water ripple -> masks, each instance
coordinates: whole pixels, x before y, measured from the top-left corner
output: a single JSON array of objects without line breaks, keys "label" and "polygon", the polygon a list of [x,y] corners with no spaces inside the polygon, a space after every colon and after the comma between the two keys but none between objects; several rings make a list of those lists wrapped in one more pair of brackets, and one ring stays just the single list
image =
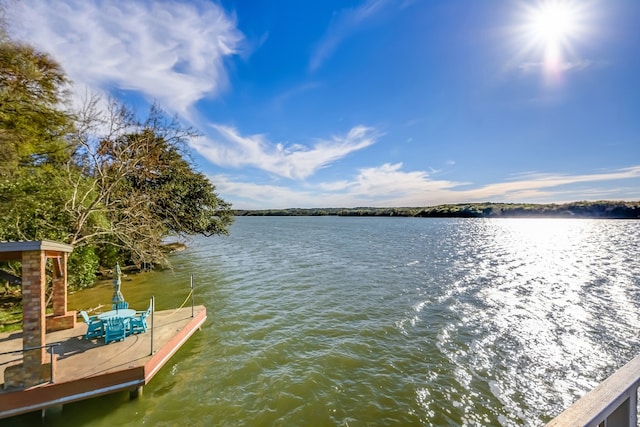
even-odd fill
[{"label": "water ripple", "polygon": [[[324,426],[385,425],[412,426],[467,425],[539,426],[545,423],[637,354],[640,348],[637,332],[640,327],[640,222],[575,220],[439,220],[399,218],[245,217],[237,219],[228,237],[194,238],[188,250],[174,256],[175,273],[157,276],[147,285],[180,302],[185,297],[175,283],[184,283],[192,272],[198,280],[197,296],[208,308],[209,320],[198,337],[172,359],[172,369],[163,369],[149,386],[152,399],[143,399],[93,420],[95,426],[130,422],[152,425],[311,425]],[[77,420],[83,420],[82,410],[75,408]],[[66,420],[75,417],[65,409]]]}]

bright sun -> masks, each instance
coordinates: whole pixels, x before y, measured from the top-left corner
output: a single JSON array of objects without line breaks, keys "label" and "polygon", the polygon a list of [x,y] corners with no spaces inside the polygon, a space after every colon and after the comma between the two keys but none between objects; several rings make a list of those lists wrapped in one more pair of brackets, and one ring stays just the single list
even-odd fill
[{"label": "bright sun", "polygon": [[584,19],[585,1],[575,0],[541,0],[534,6],[525,6],[525,16],[524,31],[526,38],[526,50],[543,53],[543,62],[545,73],[551,75],[558,75],[567,64],[567,56],[571,54],[573,43],[582,36],[584,27],[583,23]]},{"label": "bright sun", "polygon": [[576,17],[574,11],[572,11],[569,3],[553,2],[549,2],[540,6],[538,10],[533,11],[531,19],[531,29],[534,34],[546,43],[562,43],[566,38],[570,37],[576,29]]}]

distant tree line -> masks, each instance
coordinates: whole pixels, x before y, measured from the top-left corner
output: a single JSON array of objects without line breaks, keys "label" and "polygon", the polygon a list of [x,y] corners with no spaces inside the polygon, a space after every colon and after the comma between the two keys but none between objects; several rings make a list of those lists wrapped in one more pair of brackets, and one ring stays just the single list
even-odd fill
[{"label": "distant tree line", "polygon": [[92,284],[99,266],[112,266],[117,262],[143,269],[168,264],[162,241],[165,237],[198,234],[210,235],[224,233],[234,219],[230,204],[218,197],[211,182],[193,166],[187,155],[187,141],[198,134],[192,129],[182,127],[176,118],[171,118],[155,106],[141,119],[127,107],[115,101],[88,95],[82,107],[71,107],[69,91],[70,82],[61,68],[50,56],[28,45],[12,40],[0,29],[0,240],[9,241],[50,239],[71,244],[75,248],[69,260],[69,281],[73,288]]},{"label": "distant tree line", "polygon": [[580,201],[561,204],[531,204],[509,203],[495,203],[489,202],[477,203],[450,204],[427,207],[371,208],[372,207],[344,208],[278,209],[262,210],[234,210],[236,216],[363,216],[446,218],[513,218],[524,217],[533,218],[537,217],[546,218],[591,218],[614,219],[640,219],[640,201],[635,202],[619,201]]}]

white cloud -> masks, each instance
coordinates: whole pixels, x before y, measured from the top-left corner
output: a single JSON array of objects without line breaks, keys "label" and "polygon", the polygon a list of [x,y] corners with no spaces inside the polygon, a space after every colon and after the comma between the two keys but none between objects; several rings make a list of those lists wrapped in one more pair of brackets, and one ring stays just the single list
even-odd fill
[{"label": "white cloud", "polygon": [[[616,197],[621,198],[638,198],[638,192],[634,193],[628,191],[620,192],[618,196],[610,189],[604,194],[596,188],[584,187],[587,183],[593,186],[599,183],[619,180],[640,179],[640,166],[635,166],[602,173],[573,175],[529,173],[517,175],[515,179],[505,182],[486,185],[478,188],[461,191],[456,191],[457,199],[462,202],[474,201],[529,202],[537,200],[544,201],[554,200],[559,201],[570,201],[578,199],[584,199],[587,194],[599,194],[606,198]],[[578,185],[584,185],[578,192],[574,187]]]},{"label": "white cloud", "polygon": [[430,179],[428,173],[420,171],[408,172],[401,171],[402,163],[396,164],[384,164],[378,167],[362,168],[352,180],[331,181],[314,184],[307,183],[299,188],[294,188],[269,184],[265,185],[237,181],[237,178],[221,175],[211,177],[222,197],[234,203],[234,207],[241,209],[257,209],[299,207],[341,207],[374,206],[384,207],[391,206],[422,206],[446,202],[448,195],[453,193],[449,189],[464,183]]},{"label": "white cloud", "polygon": [[268,184],[260,184],[243,181],[237,178],[227,175],[222,174],[209,176],[209,178],[216,187],[216,192],[226,201],[233,202],[233,208],[240,209],[256,209],[281,208],[307,206],[319,206],[312,203],[316,196],[312,191],[297,190],[288,187]]},{"label": "white cloud", "polygon": [[429,173],[424,171],[413,171],[407,172],[402,170],[403,163],[391,164],[386,163],[378,167],[364,168],[360,170],[358,174],[347,188],[348,192],[359,199],[368,201],[365,206],[422,206],[443,203],[439,200],[445,200],[453,187],[462,185],[466,183],[433,179]]},{"label": "white cloud", "polygon": [[[7,12],[13,36],[25,40],[55,58],[74,82],[76,105],[89,92],[119,96],[122,90],[141,95],[149,101],[156,100],[164,110],[177,113],[192,122],[207,123],[195,109],[195,103],[207,96],[216,96],[227,84],[224,59],[239,52],[245,42],[234,21],[217,3],[202,0],[193,2],[112,0],[108,2],[79,0],[35,0],[28,3],[13,3]],[[373,144],[378,136],[373,129],[357,125],[345,135],[317,141],[309,146],[274,144],[261,135],[244,136],[234,128],[213,124],[207,129],[213,137],[204,137],[193,142],[193,147],[208,160],[217,165],[235,167],[251,166],[286,178],[304,179],[337,160]],[[369,0],[366,4],[345,14],[347,22],[357,23],[371,15],[383,4],[383,0]],[[281,95],[275,102],[282,102],[289,97],[319,87],[314,83],[307,83]]]},{"label": "white cloud", "polygon": [[34,0],[27,2],[15,2],[8,11],[11,33],[53,56],[63,67],[72,80],[89,85],[96,90],[110,92],[114,88],[141,92],[148,100],[157,100],[166,110],[186,115],[195,102],[207,96],[215,95],[225,88],[227,81],[223,58],[238,53],[244,38],[237,29],[233,18],[227,15],[221,7],[212,2],[198,1],[187,3],[167,1],[162,2],[113,0],[107,2],[78,0]]},{"label": "white cloud", "polygon": [[488,185],[476,191],[486,197],[492,197],[499,196],[504,197],[514,193],[519,193],[531,191],[537,191],[541,189],[555,188],[575,184],[591,182],[597,182],[640,178],[640,166],[634,166],[613,171],[601,173],[575,175],[553,174],[542,174],[530,173],[518,175],[514,180],[501,183]]},{"label": "white cloud", "polygon": [[192,142],[192,147],[210,162],[222,166],[239,168],[246,166],[251,166],[284,177],[294,179],[303,179],[312,175],[319,169],[327,166],[331,163],[344,157],[353,152],[364,148],[374,143],[378,136],[373,129],[362,126],[353,127],[345,136],[335,136],[328,140],[319,140],[310,147],[298,144],[285,147],[281,144],[272,143],[263,135],[241,136],[237,130],[231,127],[220,125],[212,125],[221,138],[215,141],[209,138],[200,138]]},{"label": "white cloud", "polygon": [[356,8],[344,9],[335,14],[327,29],[325,34],[313,53],[310,63],[310,69],[313,71],[319,68],[324,61],[333,54],[335,50],[343,40],[356,31],[361,24],[381,11],[387,3],[387,0],[368,0]]},{"label": "white cloud", "polygon": [[[574,175],[524,174],[511,181],[469,188],[468,183],[439,180],[424,171],[403,172],[401,163],[361,169],[353,179],[309,184],[299,189],[284,186],[247,183],[225,175],[219,175],[211,177],[223,198],[234,203],[234,207],[240,209],[258,209],[300,207],[410,207],[431,206],[440,204],[493,201],[498,202],[530,202],[538,200],[543,203],[582,200],[586,197],[591,200],[615,197],[621,199],[637,199],[640,195],[637,186],[621,187],[614,197],[610,187],[606,191],[597,188],[598,183],[620,180],[636,180],[640,178],[640,166],[636,166],[602,173]],[[589,182],[591,187],[580,188],[578,192],[571,187]]]}]

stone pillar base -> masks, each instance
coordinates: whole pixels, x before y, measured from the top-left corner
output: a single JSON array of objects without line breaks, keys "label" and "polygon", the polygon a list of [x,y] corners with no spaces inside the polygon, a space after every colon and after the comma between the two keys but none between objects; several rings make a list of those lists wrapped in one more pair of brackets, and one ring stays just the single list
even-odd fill
[{"label": "stone pillar base", "polygon": [[47,315],[46,320],[46,333],[62,330],[75,328],[76,322],[77,315],[76,311],[69,311],[62,315]]},{"label": "stone pillar base", "polygon": [[52,368],[51,363],[42,364],[36,372],[25,372],[24,364],[20,363],[6,368],[4,374],[4,390],[21,390],[50,382],[52,378],[52,373],[55,379],[55,372],[57,357],[57,355],[54,355],[53,362],[53,371]]},{"label": "stone pillar base", "polygon": [[5,369],[4,374],[4,390],[15,390],[24,389],[24,383],[23,364],[22,363],[10,366]]}]

